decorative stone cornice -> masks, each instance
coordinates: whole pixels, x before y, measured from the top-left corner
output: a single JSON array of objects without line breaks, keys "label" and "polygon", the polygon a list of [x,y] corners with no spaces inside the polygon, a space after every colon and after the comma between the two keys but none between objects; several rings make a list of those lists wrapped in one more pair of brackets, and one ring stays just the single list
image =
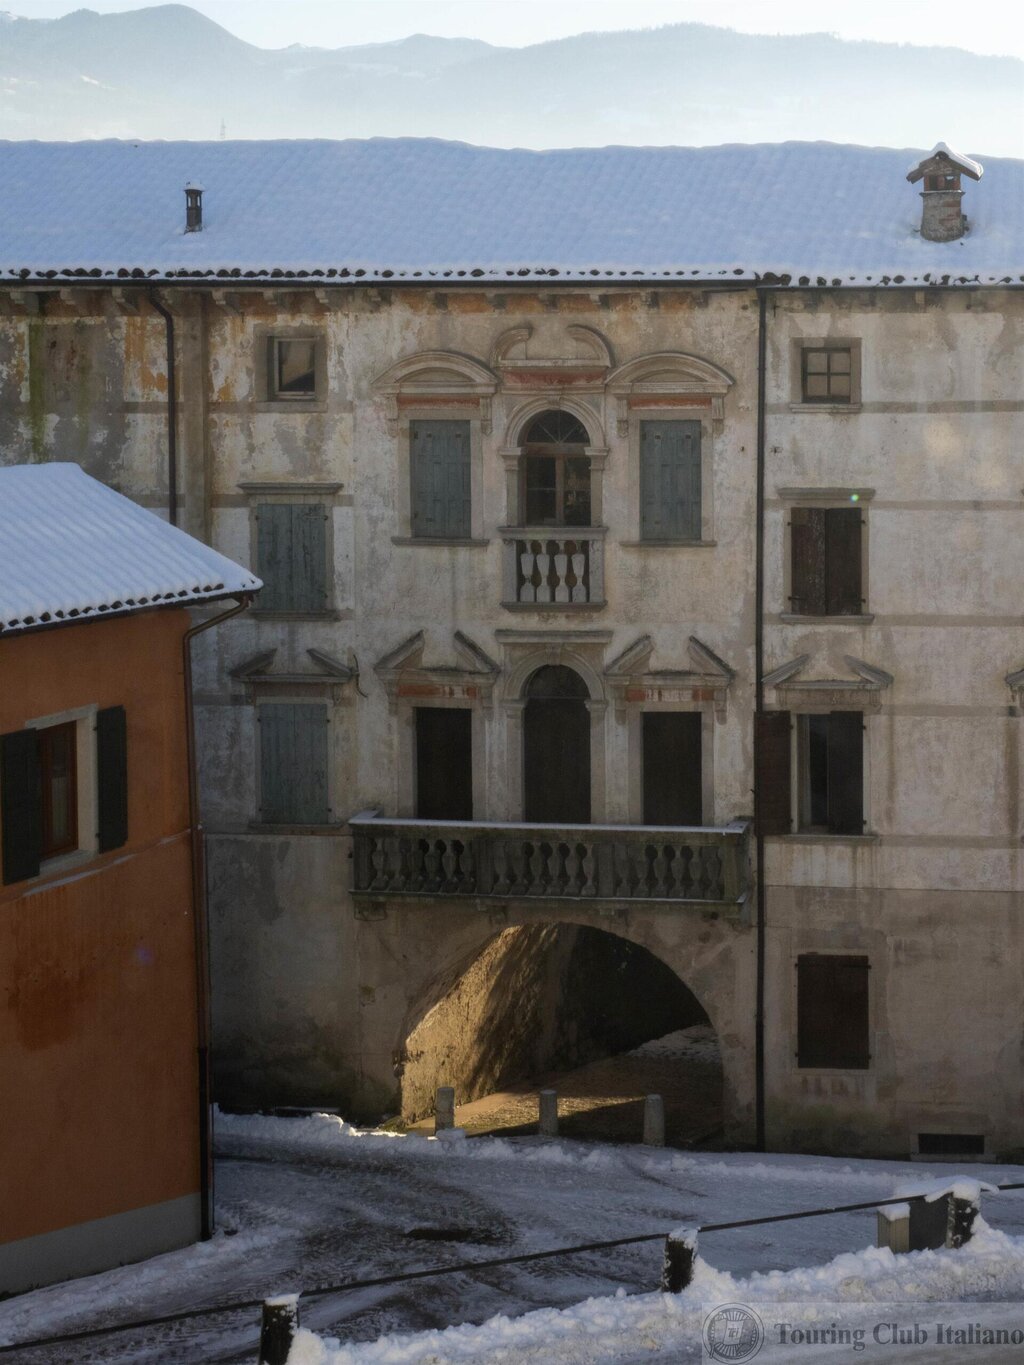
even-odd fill
[{"label": "decorative stone cornice", "polygon": [[489,700],[501,668],[481,647],[461,631],[453,632],[454,651],[464,666],[424,665],[425,636],[421,629],[379,659],[373,669],[385,689],[392,714],[402,700],[413,705],[416,700],[463,700],[469,703]]},{"label": "decorative stone cornice", "polygon": [[797,705],[831,706],[836,708],[863,709],[870,705],[876,707],[880,704],[880,693],[892,685],[894,678],[888,671],[849,655],[844,656],[845,665],[857,676],[853,678],[803,678],[799,676],[810,660],[810,654],[802,654],[765,674],[762,680],[765,686],[775,688],[783,699]]},{"label": "decorative stone cornice", "polygon": [[644,634],[609,663],[604,672],[619,719],[624,719],[629,706],[657,701],[711,703],[719,720],[724,719],[727,712],[728,690],[736,676],[736,671],[694,635],[688,638],[688,651],[693,668],[679,670],[651,670],[649,664],[654,647],[652,636]]}]

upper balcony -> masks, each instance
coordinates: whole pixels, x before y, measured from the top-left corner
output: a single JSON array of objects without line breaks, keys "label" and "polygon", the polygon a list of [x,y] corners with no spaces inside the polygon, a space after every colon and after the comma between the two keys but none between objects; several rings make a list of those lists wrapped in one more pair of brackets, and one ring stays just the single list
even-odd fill
[{"label": "upper balcony", "polygon": [[367,810],[349,821],[354,840],[353,893],[358,899],[374,898],[385,901],[400,897],[486,902],[523,900],[600,905],[632,903],[742,907],[749,891],[749,820],[736,820],[725,826],[667,828],[619,825],[563,825],[387,819]]},{"label": "upper balcony", "polygon": [[510,609],[595,609],[605,606],[604,575],[604,527],[528,527],[502,527],[504,545],[502,605]]}]

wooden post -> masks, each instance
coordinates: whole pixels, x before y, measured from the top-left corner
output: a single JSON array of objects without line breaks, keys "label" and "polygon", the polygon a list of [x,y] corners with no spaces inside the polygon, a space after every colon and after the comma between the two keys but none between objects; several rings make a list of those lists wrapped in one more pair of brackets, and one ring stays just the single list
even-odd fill
[{"label": "wooden post", "polygon": [[441,1131],[454,1129],[455,1125],[455,1091],[453,1087],[444,1086],[437,1088],[435,1104],[435,1134]]},{"label": "wooden post", "polygon": [[538,1130],[541,1136],[555,1137],[558,1133],[557,1091],[553,1089],[544,1089],[539,1092],[539,1123]]},{"label": "wooden post", "polygon": [[259,1356],[259,1365],[286,1365],[299,1324],[298,1309],[298,1294],[289,1294],[265,1300],[263,1304]]},{"label": "wooden post", "polygon": [[910,1252],[910,1205],[906,1203],[880,1206],[877,1210],[877,1227],[876,1246],[887,1247],[896,1254]]},{"label": "wooden post", "polygon": [[661,1284],[662,1293],[679,1293],[688,1287],[692,1280],[697,1251],[697,1230],[681,1227],[666,1236]]},{"label": "wooden post", "polygon": [[643,1123],[643,1144],[661,1147],[665,1145],[665,1124],[664,1105],[662,1097],[657,1094],[650,1094],[645,1097]]}]

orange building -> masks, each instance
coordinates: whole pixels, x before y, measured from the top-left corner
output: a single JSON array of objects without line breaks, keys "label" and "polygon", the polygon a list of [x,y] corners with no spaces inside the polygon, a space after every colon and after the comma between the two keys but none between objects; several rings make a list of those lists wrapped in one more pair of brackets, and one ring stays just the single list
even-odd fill
[{"label": "orange building", "polygon": [[187,608],[231,597],[240,611],[261,584],[247,571],[87,476],[75,464],[0,467],[0,1070],[4,1089],[0,1139],[0,1292],[12,1292],[153,1255],[192,1242],[210,1230],[204,926],[200,834],[197,824],[189,690],[189,638],[229,613],[194,624]]}]

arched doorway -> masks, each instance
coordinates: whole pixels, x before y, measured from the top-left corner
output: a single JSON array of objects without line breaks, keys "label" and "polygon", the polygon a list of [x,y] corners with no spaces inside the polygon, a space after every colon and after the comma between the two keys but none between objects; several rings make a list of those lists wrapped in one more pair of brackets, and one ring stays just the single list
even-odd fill
[{"label": "arched doorway", "polygon": [[716,1141],[722,1120],[723,1078],[717,1036],[703,1007],[679,976],[661,959],[637,942],[596,927],[564,922],[541,922],[510,927],[497,934],[454,978],[448,976],[410,1022],[401,1068],[402,1114],[406,1123],[429,1118],[437,1085],[454,1085],[458,1102],[475,1106],[470,1131],[511,1131],[536,1125],[536,1089],[554,1083],[561,1097],[562,1131],[566,1135],[639,1141],[643,1095],[660,1092],[665,1100],[670,1143]]},{"label": "arched doorway", "polygon": [[529,823],[563,824],[588,824],[591,818],[590,716],[586,704],[590,693],[578,673],[565,665],[547,665],[538,669],[528,680],[525,690],[526,703],[523,720],[524,820]]},{"label": "arched doorway", "polygon": [[550,526],[570,526],[585,527],[591,525],[591,464],[587,452],[590,442],[589,434],[577,417],[563,410],[550,410],[540,414],[530,424],[522,437],[520,469],[520,524],[533,527]]}]

